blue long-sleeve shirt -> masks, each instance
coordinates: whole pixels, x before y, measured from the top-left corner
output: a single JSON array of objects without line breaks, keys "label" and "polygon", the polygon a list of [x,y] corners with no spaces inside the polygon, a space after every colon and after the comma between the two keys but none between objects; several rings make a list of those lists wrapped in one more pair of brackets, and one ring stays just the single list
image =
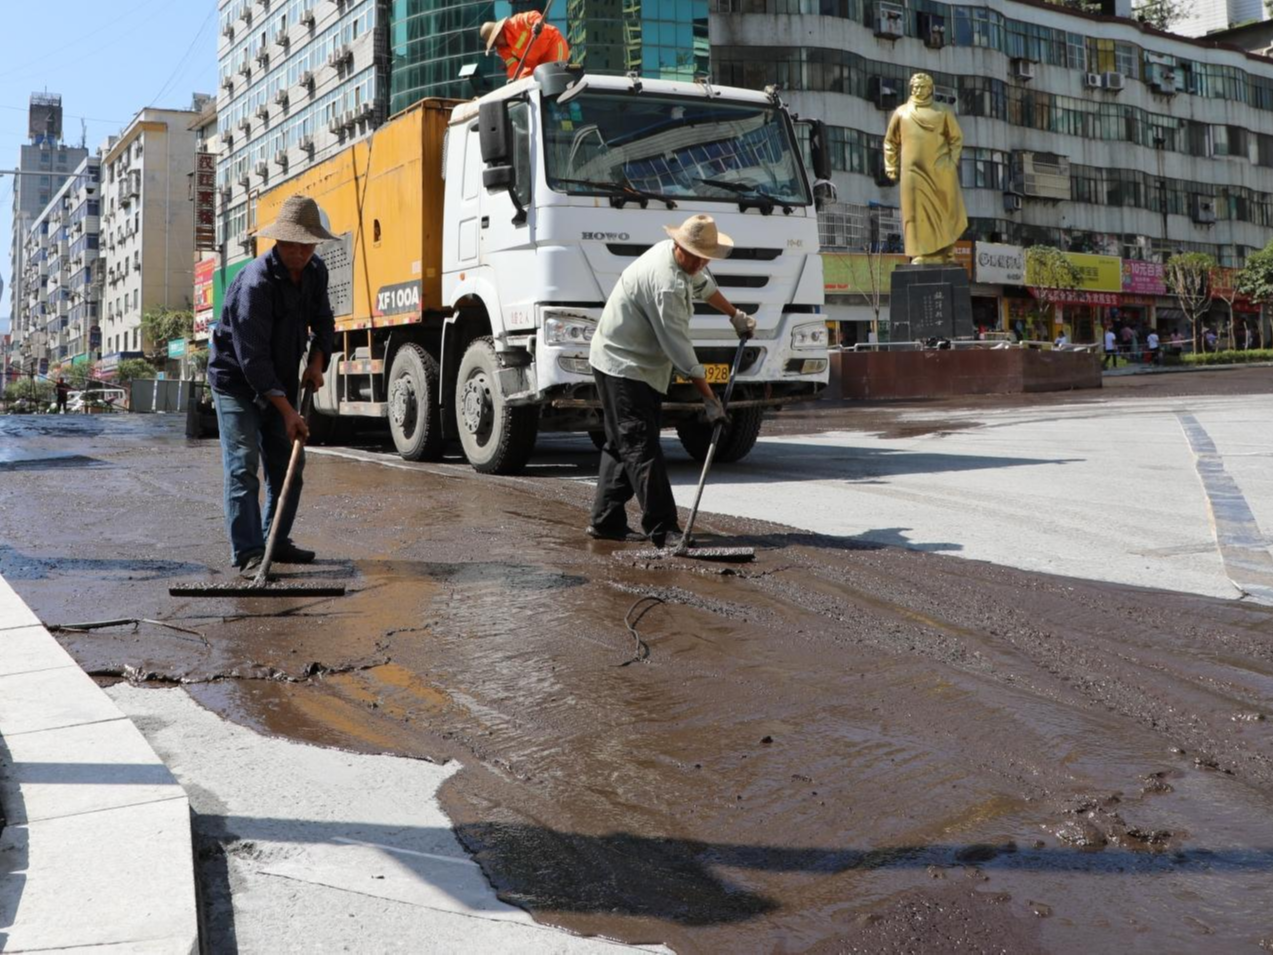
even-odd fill
[{"label": "blue long-sleeve shirt", "polygon": [[279,394],[295,401],[300,371],[300,363],[311,340],[322,354],[325,367],[333,351],[334,318],[328,295],[328,270],[320,258],[314,255],[302,273],[301,284],[294,283],[274,248],[245,266],[227,289],[220,318],[211,338],[207,380],[215,391],[248,398],[262,398]]}]

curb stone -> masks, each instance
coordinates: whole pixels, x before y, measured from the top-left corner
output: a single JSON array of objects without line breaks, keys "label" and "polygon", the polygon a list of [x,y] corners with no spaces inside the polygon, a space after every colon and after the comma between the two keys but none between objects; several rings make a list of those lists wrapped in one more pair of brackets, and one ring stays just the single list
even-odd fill
[{"label": "curb stone", "polygon": [[120,950],[187,955],[199,950],[189,803],[187,795],[135,726],[48,632],[12,588],[0,576],[0,809],[7,822],[0,836],[0,952],[21,952],[95,946],[118,946]]}]

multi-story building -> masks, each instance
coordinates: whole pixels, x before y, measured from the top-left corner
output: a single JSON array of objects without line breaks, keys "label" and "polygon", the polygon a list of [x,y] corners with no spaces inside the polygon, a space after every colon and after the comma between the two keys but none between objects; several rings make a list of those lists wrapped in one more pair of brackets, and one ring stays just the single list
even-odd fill
[{"label": "multi-story building", "polygon": [[1183,16],[1171,25],[1172,30],[1186,36],[1197,37],[1219,31],[1227,30],[1230,26],[1262,20],[1266,17],[1263,0],[1189,0],[1181,5]]},{"label": "multi-story building", "polygon": [[221,147],[217,170],[219,201],[218,241],[225,250],[219,283],[225,284],[238,266],[253,256],[254,196],[325,159],[382,122],[388,111],[388,0],[219,0],[220,36],[218,51],[220,90],[217,103],[218,131]]},{"label": "multi-story building", "polygon": [[216,233],[216,164],[221,151],[216,102],[210,99],[191,127],[195,140],[196,166],[192,181],[195,222],[192,303],[194,321],[192,343],[196,347],[204,347],[216,319],[214,311],[214,289],[217,272],[221,265],[221,252]]},{"label": "multi-story building", "polygon": [[87,148],[68,146],[63,139],[63,113],[60,95],[37,92],[30,97],[28,112],[28,143],[21,146],[14,184],[15,192],[11,233],[11,267],[12,337],[21,359],[35,360],[35,355],[27,356],[28,346],[35,348],[35,339],[31,338],[33,319],[25,310],[29,292],[24,283],[29,270],[24,259],[27,237],[33,222],[49,204],[53,196],[88,154]]},{"label": "multi-story building", "polygon": [[102,146],[102,243],[104,247],[105,280],[102,293],[101,352],[106,371],[122,355],[142,353],[141,315],[153,308],[190,309],[194,224],[189,178],[195,170],[195,137],[190,127],[208,99],[196,94],[193,110],[142,109],[115,140]]},{"label": "multi-story building", "polygon": [[[1038,0],[995,0],[971,4],[918,1],[825,0],[812,5],[785,0],[711,0],[712,76],[719,83],[759,88],[775,85],[800,114],[827,121],[838,197],[862,224],[851,237],[823,234],[831,250],[887,247],[892,229],[872,227],[872,218],[896,216],[898,189],[882,177],[882,138],[890,112],[907,98],[910,75],[922,71],[934,76],[937,101],[955,112],[964,136],[960,175],[971,224],[965,240],[1020,247],[1041,244],[1112,259],[1153,264],[1122,269],[1137,279],[1066,304],[1065,319],[1075,341],[1088,341],[1109,313],[1147,320],[1170,313],[1157,264],[1177,250],[1207,251],[1223,265],[1240,265],[1248,253],[1273,239],[1273,60],[1202,40],[1164,34],[1129,18],[1080,13]],[[973,289],[979,316],[1011,317],[1023,313],[1027,291],[987,285]],[[830,300],[831,309],[843,320],[868,321],[872,316],[859,295]]]}]

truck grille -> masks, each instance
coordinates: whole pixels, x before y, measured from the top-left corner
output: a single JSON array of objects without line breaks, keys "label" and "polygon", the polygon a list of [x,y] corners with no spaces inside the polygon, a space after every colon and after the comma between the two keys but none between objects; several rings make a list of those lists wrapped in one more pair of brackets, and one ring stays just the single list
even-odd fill
[{"label": "truck grille", "polygon": [[[738,261],[772,261],[780,257],[784,251],[780,248],[752,247],[748,248],[736,247],[727,260]],[[607,249],[613,255],[625,257],[638,257],[646,252],[652,246],[633,243],[607,243]]]}]

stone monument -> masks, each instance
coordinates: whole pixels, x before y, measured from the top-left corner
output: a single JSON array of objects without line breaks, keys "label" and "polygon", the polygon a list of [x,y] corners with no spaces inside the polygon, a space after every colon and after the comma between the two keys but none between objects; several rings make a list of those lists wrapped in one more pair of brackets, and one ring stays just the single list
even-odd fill
[{"label": "stone monument", "polygon": [[973,327],[968,274],[954,259],[955,244],[967,228],[967,215],[957,175],[963,141],[962,133],[953,113],[933,104],[934,83],[930,75],[918,72],[910,80],[910,99],[892,113],[884,140],[885,173],[891,181],[899,182],[905,254],[911,257],[911,265],[900,266],[892,273],[890,299],[890,341],[903,341],[973,337]]}]

